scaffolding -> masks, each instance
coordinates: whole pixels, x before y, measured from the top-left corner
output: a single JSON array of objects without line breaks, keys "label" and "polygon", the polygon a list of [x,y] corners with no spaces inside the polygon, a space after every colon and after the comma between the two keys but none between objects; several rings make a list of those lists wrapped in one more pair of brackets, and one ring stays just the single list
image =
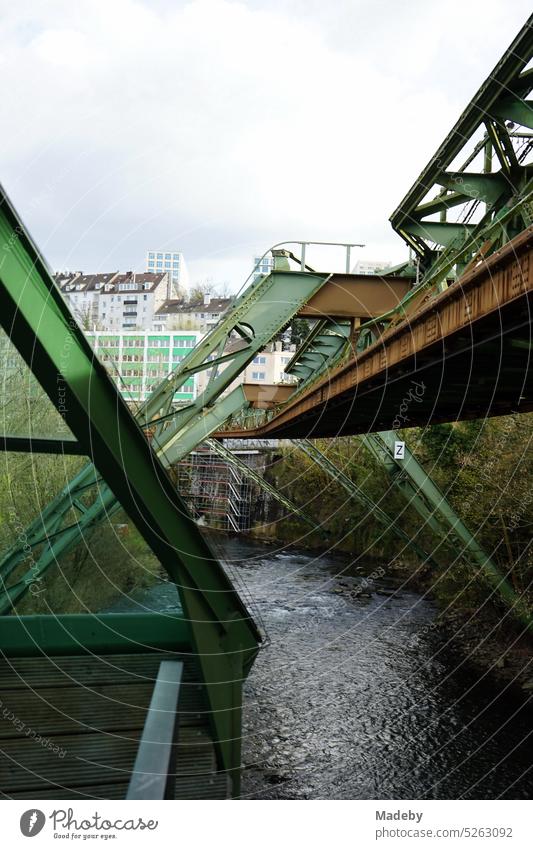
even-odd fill
[{"label": "scaffolding", "polygon": [[[176,465],[178,491],[187,502],[193,515],[201,524],[221,530],[238,533],[250,531],[252,522],[252,505],[256,509],[264,499],[264,495],[259,486],[240,469],[220,456],[207,445],[201,444],[198,449],[190,453]],[[261,473],[264,460],[259,450],[249,449],[235,452],[243,464]]]}]

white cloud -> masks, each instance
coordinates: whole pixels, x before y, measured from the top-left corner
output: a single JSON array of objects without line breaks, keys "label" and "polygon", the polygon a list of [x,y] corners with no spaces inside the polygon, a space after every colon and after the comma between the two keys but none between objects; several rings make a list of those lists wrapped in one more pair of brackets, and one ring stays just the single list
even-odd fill
[{"label": "white cloud", "polygon": [[313,2],[236,3],[225,0],[195,0],[181,4],[127,0],[30,3],[21,9],[2,2],[0,63],[5,76],[2,137],[3,180],[52,265],[82,268],[141,267],[146,247],[178,247],[185,251],[193,277],[235,278],[247,272],[252,254],[284,238],[337,239],[369,242],[368,255],[401,258],[404,248],[391,231],[386,219],[527,16],[526,2],[449,2],[444,6],[436,2],[338,2],[332,6]]}]

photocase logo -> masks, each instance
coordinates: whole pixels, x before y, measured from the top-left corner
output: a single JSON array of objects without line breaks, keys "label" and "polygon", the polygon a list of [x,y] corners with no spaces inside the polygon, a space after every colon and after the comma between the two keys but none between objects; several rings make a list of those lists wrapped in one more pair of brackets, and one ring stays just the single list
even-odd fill
[{"label": "photocase logo", "polygon": [[46,818],[44,813],[38,809],[30,809],[23,813],[20,819],[20,828],[23,835],[27,837],[33,837],[40,833],[45,824]]}]

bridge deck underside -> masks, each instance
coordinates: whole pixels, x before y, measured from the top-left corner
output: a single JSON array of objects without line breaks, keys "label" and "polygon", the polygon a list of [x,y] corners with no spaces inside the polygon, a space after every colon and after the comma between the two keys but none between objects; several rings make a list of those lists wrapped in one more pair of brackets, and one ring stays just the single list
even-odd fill
[{"label": "bridge deck underside", "polygon": [[184,660],[184,680],[180,689],[178,746],[175,799],[228,798],[227,776],[216,772],[214,744],[208,727],[204,689],[200,683],[198,669],[189,656],[153,651],[139,654],[48,656],[0,659],[0,795],[6,798],[34,799],[41,798],[80,799],[86,798],[116,799],[125,798],[148,707],[161,660]]},{"label": "bridge deck underside", "polygon": [[350,363],[331,373],[317,386],[285,408],[267,424],[254,430],[231,433],[238,437],[329,437],[492,416],[533,410],[533,391],[531,365],[532,334],[533,264],[531,257],[532,227],[526,233],[470,275],[457,283]]}]

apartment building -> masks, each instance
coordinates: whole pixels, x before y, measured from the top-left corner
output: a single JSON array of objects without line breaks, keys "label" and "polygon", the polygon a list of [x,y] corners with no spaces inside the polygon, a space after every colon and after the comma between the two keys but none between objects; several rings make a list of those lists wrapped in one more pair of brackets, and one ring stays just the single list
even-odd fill
[{"label": "apartment building", "polygon": [[189,304],[183,300],[167,300],[155,313],[153,323],[153,329],[159,331],[170,329],[185,328],[196,329],[202,333],[206,333],[217,324],[223,314],[233,302],[233,298],[216,298],[206,294],[203,299]]},{"label": "apartment building", "polygon": [[[269,344],[265,350],[258,354],[229,387],[228,392],[232,390],[242,383],[249,383],[261,385],[269,385],[283,383],[296,383],[296,378],[285,373],[285,368],[295,353],[295,345],[291,345],[289,349],[283,349],[282,341]],[[204,389],[209,376],[209,371],[199,372],[197,390],[200,394]]]},{"label": "apartment building", "polygon": [[391,262],[376,260],[359,260],[354,266],[352,270],[352,274],[367,275],[372,275],[377,274],[391,267]]},{"label": "apartment building", "polygon": [[145,271],[153,273],[168,273],[170,278],[172,291],[169,297],[173,298],[177,298],[181,289],[186,289],[188,286],[188,276],[185,262],[182,251],[148,251],[146,255],[146,262]]},{"label": "apartment building", "polygon": [[[150,332],[120,332],[116,333],[93,331],[87,331],[86,335],[95,352],[119,387],[124,398],[130,402],[143,402],[163,379],[168,376],[199,341],[202,335],[195,332],[158,333]],[[193,374],[174,396],[174,402],[181,403],[191,401],[197,396],[197,378]]]},{"label": "apartment building", "polygon": [[54,276],[56,284],[69,304],[73,314],[82,327],[88,330],[108,330],[112,331],[151,330],[155,313],[170,296],[172,291],[170,277],[167,272],[157,273],[137,273],[133,272],[121,273],[119,271],[99,274],[85,274],[81,272],[59,273]]},{"label": "apartment building", "polygon": [[273,268],[274,263],[273,256],[268,255],[264,257],[254,257],[253,274],[252,278],[253,282],[258,278],[269,274]]}]

